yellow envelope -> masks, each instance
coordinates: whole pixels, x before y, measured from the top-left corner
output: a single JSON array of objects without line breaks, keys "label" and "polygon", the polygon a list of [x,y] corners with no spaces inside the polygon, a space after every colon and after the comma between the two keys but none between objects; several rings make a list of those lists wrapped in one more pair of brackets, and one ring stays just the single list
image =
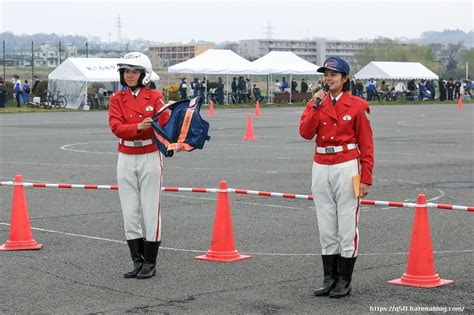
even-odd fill
[{"label": "yellow envelope", "polygon": [[354,194],[355,198],[361,197],[360,196],[360,190],[361,174],[354,176],[353,175],[352,180],[354,190]]}]

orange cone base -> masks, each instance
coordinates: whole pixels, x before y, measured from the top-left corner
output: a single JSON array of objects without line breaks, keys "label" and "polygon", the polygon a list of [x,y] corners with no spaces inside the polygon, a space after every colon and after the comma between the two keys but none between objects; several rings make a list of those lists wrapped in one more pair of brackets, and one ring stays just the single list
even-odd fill
[{"label": "orange cone base", "polygon": [[245,137],[241,139],[243,140],[254,141],[257,139],[253,136],[249,137]]},{"label": "orange cone base", "polygon": [[0,247],[0,251],[4,251],[25,250],[38,250],[42,248],[43,244],[38,244],[35,240],[23,241],[9,241]]},{"label": "orange cone base", "polygon": [[247,255],[240,255],[240,254],[237,250],[230,252],[214,252],[210,250],[209,249],[205,255],[203,255],[194,257],[194,259],[199,260],[204,260],[222,262],[232,262],[245,259],[251,258],[251,256]]},{"label": "orange cone base", "polygon": [[389,281],[387,283],[398,285],[410,286],[426,288],[432,288],[454,283],[454,281],[450,280],[440,279],[439,275],[435,274],[430,276],[415,276],[404,273],[401,278]]}]

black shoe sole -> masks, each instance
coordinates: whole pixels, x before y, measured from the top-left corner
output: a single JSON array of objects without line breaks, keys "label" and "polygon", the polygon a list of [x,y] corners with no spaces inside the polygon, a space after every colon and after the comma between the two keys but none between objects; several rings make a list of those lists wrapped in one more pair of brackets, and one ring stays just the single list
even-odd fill
[{"label": "black shoe sole", "polygon": [[155,270],[152,275],[148,276],[142,276],[138,275],[134,278],[139,279],[147,279],[152,277],[156,275],[156,270]]},{"label": "black shoe sole", "polygon": [[347,294],[342,295],[338,295],[334,296],[335,295],[330,295],[331,298],[340,298],[350,295],[351,291],[350,289],[349,292],[345,293]]}]

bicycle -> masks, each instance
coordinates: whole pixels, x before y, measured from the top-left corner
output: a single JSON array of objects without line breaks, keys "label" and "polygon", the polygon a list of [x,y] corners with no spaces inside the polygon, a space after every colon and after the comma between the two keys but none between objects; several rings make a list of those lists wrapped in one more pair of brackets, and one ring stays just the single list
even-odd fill
[{"label": "bicycle", "polygon": [[67,100],[65,96],[59,94],[60,91],[57,91],[56,94],[52,94],[49,90],[47,91],[46,92],[46,97],[42,100],[41,104],[44,108],[48,108],[50,109],[54,107],[55,109],[64,108],[67,106]]}]

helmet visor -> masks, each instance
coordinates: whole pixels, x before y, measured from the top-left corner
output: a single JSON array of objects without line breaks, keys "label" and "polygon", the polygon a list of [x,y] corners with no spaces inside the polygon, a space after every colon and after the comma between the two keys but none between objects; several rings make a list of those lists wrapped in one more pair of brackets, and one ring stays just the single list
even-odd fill
[{"label": "helmet visor", "polygon": [[122,69],[130,70],[131,71],[135,71],[146,72],[144,67],[139,66],[135,65],[123,64],[119,64],[117,65],[119,70]]}]

